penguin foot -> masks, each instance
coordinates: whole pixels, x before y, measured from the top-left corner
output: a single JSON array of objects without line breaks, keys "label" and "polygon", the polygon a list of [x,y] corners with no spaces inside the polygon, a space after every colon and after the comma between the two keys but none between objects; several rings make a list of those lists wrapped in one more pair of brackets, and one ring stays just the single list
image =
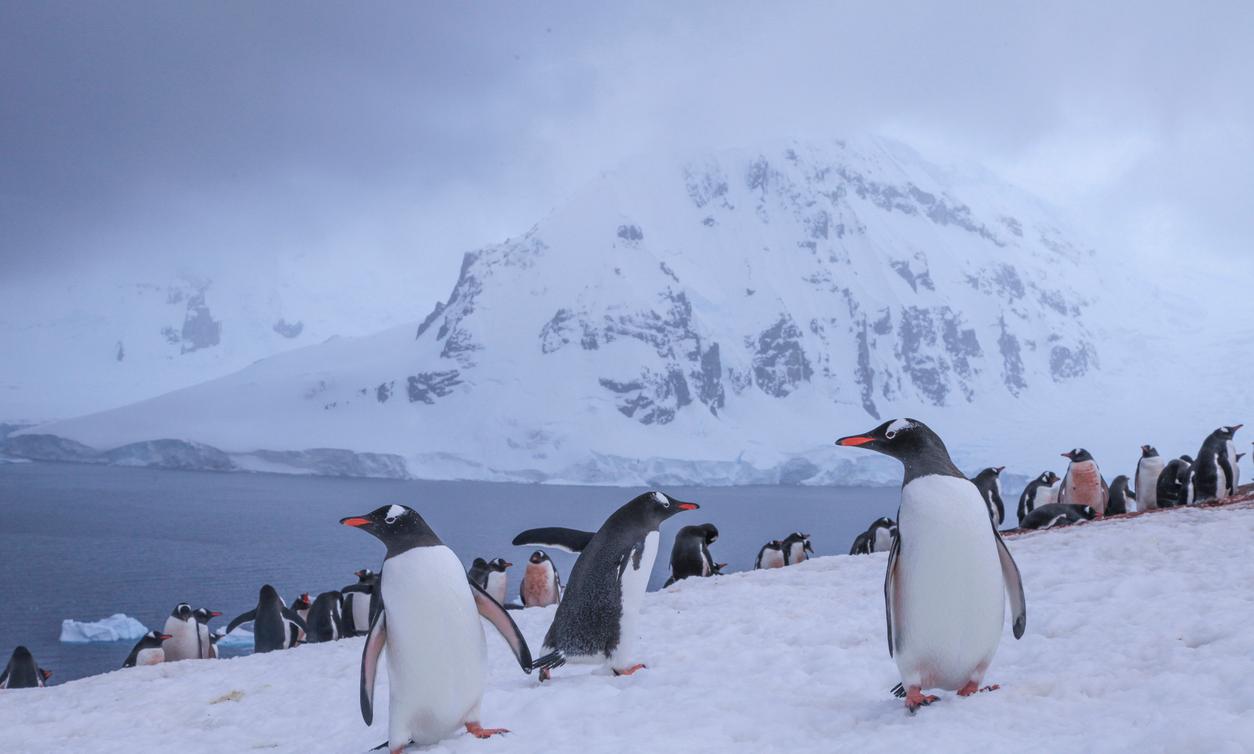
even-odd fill
[{"label": "penguin foot", "polygon": [[538,680],[542,683],[547,681],[551,679],[551,672],[549,668],[541,668],[538,675]]},{"label": "penguin foot", "polygon": [[499,728],[482,728],[478,722],[467,722],[465,725],[467,732],[473,736],[480,739],[487,739],[494,735],[509,733],[509,729]]},{"label": "penguin foot", "polygon": [[638,663],[624,670],[612,669],[615,676],[628,676],[632,675],[638,671],[647,667],[645,664]]},{"label": "penguin foot", "polygon": [[927,706],[934,702],[939,701],[939,697],[932,695],[924,695],[921,691],[921,687],[913,686],[906,691],[906,707],[912,714],[921,707]]},{"label": "penguin foot", "polygon": [[956,692],[960,697],[968,697],[977,693],[990,692],[998,690],[1000,686],[996,684],[990,685],[980,688],[975,680],[970,682]]}]

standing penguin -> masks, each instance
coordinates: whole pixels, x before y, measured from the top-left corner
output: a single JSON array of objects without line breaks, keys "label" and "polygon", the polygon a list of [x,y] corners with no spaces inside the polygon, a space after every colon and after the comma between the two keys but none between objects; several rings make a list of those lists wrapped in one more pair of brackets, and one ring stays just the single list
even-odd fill
[{"label": "standing penguin", "polygon": [[520,599],[524,607],[542,607],[558,603],[561,598],[562,587],[560,577],[550,557],[542,550],[536,550],[529,558],[520,587]]},{"label": "standing penguin", "polygon": [[1041,506],[1057,502],[1059,477],[1052,471],[1046,471],[1029,483],[1021,494],[1018,506],[1018,518],[1021,527],[1026,518],[1032,511]]},{"label": "standing penguin", "polygon": [[808,534],[795,532],[787,536],[781,543],[785,561],[785,565],[794,565],[803,562],[813,555],[813,551]]},{"label": "standing penguin", "polygon": [[1222,500],[1235,492],[1235,475],[1232,469],[1232,457],[1230,453],[1233,447],[1233,436],[1243,425],[1237,425],[1219,427],[1208,436],[1203,443],[1190,472],[1193,489],[1193,499],[1198,502],[1208,500]]},{"label": "standing penguin", "polygon": [[1235,489],[1240,486],[1240,464],[1241,460],[1247,453],[1236,453],[1233,457],[1232,467],[1233,471],[1233,479],[1234,495],[1235,493]]},{"label": "standing penguin", "polygon": [[507,569],[514,565],[499,557],[489,561],[479,557],[475,559],[467,575],[472,580],[502,605],[506,604],[506,597],[508,589],[508,580]]},{"label": "standing penguin", "polygon": [[193,608],[186,602],[177,604],[165,623],[163,633],[172,636],[163,646],[166,662],[171,662],[189,659],[196,659],[201,656],[199,626],[195,618]]},{"label": "standing penguin", "polygon": [[1082,447],[1060,454],[1071,461],[1063,479],[1058,502],[1065,504],[1087,505],[1095,510],[1098,518],[1103,516],[1107,505],[1109,494],[1108,486],[1091,454]]},{"label": "standing penguin", "polygon": [[121,667],[126,668],[158,664],[164,661],[164,652],[162,648],[162,643],[172,637],[166,634],[153,630],[143,635],[134,646]]},{"label": "standing penguin", "polygon": [[202,607],[193,611],[193,616],[196,622],[198,635],[197,640],[199,659],[212,659],[213,655],[208,624],[213,618],[221,616],[221,612]]},{"label": "standing penguin", "polygon": [[671,575],[663,587],[667,587],[679,580],[691,577],[706,577],[716,575],[722,566],[714,561],[708,547],[717,540],[719,534],[718,529],[711,523],[687,526],[680,529],[676,536],[672,549],[670,560]]},{"label": "standing penguin", "polygon": [[1157,509],[1158,505],[1157,490],[1158,480],[1165,465],[1164,461],[1152,445],[1141,445],[1142,454],[1137,465],[1134,486],[1138,512]]},{"label": "standing penguin", "polygon": [[1006,467],[989,467],[982,470],[974,477],[970,479],[979,491],[988,508],[990,517],[997,526],[1001,526],[1005,519],[1005,510],[1001,494],[1000,474]]},{"label": "standing penguin", "polygon": [[783,543],[778,540],[773,540],[766,543],[760,550],[755,561],[755,570],[760,569],[766,569],[781,568],[787,565],[783,549]]},{"label": "standing penguin", "polygon": [[1190,457],[1183,456],[1167,463],[1160,474],[1156,486],[1157,507],[1164,508],[1191,504],[1193,500],[1193,490],[1191,478],[1191,472],[1192,462]]},{"label": "standing penguin", "polygon": [[24,646],[20,645],[15,648],[5,669],[0,675],[0,689],[15,689],[44,687],[52,673],[39,667],[29,650]]},{"label": "standing penguin", "polygon": [[639,613],[658,548],[660,524],[678,512],[699,509],[697,504],[676,500],[661,492],[653,491],[639,495],[615,511],[595,533],[562,528],[546,528],[523,531],[513,541],[514,546],[530,544],[558,547],[580,554],[571,571],[569,582],[543,645],[548,653],[534,662],[541,670],[541,680],[548,679],[551,670],[569,662],[605,663],[618,675],[629,675],[646,666],[637,662],[634,653]]},{"label": "standing penguin", "polygon": [[342,597],[339,591],[328,591],[318,595],[311,604],[306,621],[306,629],[305,642],[316,643],[337,640],[345,635],[342,618]]},{"label": "standing penguin", "polygon": [[963,697],[977,692],[1000,641],[1009,591],[1014,638],[1022,637],[1026,624],[1026,606],[1018,568],[995,526],[989,521],[986,504],[973,484],[954,466],[942,440],[921,421],[897,418],[868,432],[839,439],[837,445],[870,449],[897,459],[905,466],[897,535],[888,560],[885,589],[889,652],[897,661],[908,710],[914,711],[938,698],[922,693],[929,688],[956,690]]},{"label": "standing penguin", "polygon": [[849,555],[864,554],[869,554],[877,552],[888,552],[891,548],[892,542],[897,534],[896,524],[891,518],[883,517],[872,523],[870,527],[856,538],[850,551]]},{"label": "standing penguin", "polygon": [[257,607],[234,618],[225,630],[227,634],[245,622],[253,621],[254,653],[260,653],[289,648],[297,644],[298,632],[308,632],[307,626],[304,620],[284,604],[274,587],[266,583],[260,588]]},{"label": "standing penguin", "polygon": [[380,507],[367,515],[341,519],[340,524],[360,529],[378,538],[387,548],[380,576],[381,610],[374,616],[363,651],[360,680],[360,702],[363,719],[369,726],[373,719],[373,695],[379,655],[387,648],[389,699],[388,749],[395,754],[411,742],[424,747],[449,737],[461,726],[479,739],[508,731],[481,727],[479,718],[486,674],[486,643],[480,616],[488,619],[507,641],[524,671],[529,673],[532,661],[526,641],[506,610],[480,587],[469,580],[454,551],[445,546],[417,512],[402,505]]},{"label": "standing penguin", "polygon": [[345,587],[340,590],[344,597],[343,615],[345,636],[365,635],[369,630],[370,621],[377,606],[378,599],[377,595],[379,578],[377,574],[369,569],[361,569],[355,572],[359,582]]},{"label": "standing penguin", "polygon": [[1106,510],[1106,515],[1120,515],[1137,510],[1137,499],[1135,493],[1129,489],[1129,478],[1125,475],[1119,475],[1112,481],[1109,491],[1109,500]]},{"label": "standing penguin", "polygon": [[[313,601],[309,594],[306,592],[301,594],[292,602],[291,609],[308,625],[309,618],[308,615]],[[306,632],[297,626],[295,639],[292,643],[293,646],[306,640]]]}]

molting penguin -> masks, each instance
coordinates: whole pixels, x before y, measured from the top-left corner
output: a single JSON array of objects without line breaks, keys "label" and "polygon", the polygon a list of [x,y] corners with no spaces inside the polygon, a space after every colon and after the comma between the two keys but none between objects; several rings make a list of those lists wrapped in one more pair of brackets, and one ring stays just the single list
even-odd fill
[{"label": "molting penguin", "polygon": [[1222,500],[1235,492],[1235,474],[1233,473],[1230,453],[1233,447],[1233,436],[1243,425],[1237,425],[1220,427],[1212,432],[1204,441],[1191,470],[1194,501]]},{"label": "molting penguin", "polygon": [[1018,518],[1021,527],[1028,514],[1039,507],[1057,502],[1059,477],[1052,471],[1046,471],[1029,483],[1021,494],[1018,506]]},{"label": "molting penguin", "polygon": [[1106,515],[1120,515],[1137,510],[1137,500],[1134,492],[1129,489],[1129,478],[1125,475],[1119,475],[1111,482],[1109,493],[1109,499],[1106,511]]},{"label": "molting penguin", "polygon": [[799,532],[793,532],[781,542],[786,565],[794,565],[803,562],[813,555],[813,551],[810,541],[810,535]]},{"label": "molting penguin", "polygon": [[301,617],[285,605],[273,586],[265,583],[259,591],[257,607],[238,616],[230,622],[225,633],[229,634],[238,626],[249,621],[253,622],[254,652],[260,653],[289,648],[295,645],[299,632],[308,632],[307,625]]},{"label": "molting penguin", "polygon": [[16,689],[44,687],[52,673],[39,667],[28,649],[20,645],[15,648],[5,669],[0,675],[0,689]]},{"label": "molting penguin", "polygon": [[171,637],[153,629],[142,636],[132,649],[122,665],[123,668],[159,664],[165,659],[162,647],[163,642]]},{"label": "molting penguin", "polygon": [[561,598],[562,587],[560,577],[555,566],[549,556],[542,550],[536,550],[529,558],[520,587],[520,599],[524,607],[542,607],[558,603]]},{"label": "molting penguin", "polygon": [[755,561],[754,569],[766,569],[781,568],[786,565],[782,542],[778,540],[773,540],[766,543],[760,550]]},{"label": "molting penguin", "polygon": [[1162,508],[1191,504],[1193,500],[1193,489],[1191,477],[1192,460],[1186,456],[1167,462],[1160,474],[1156,486],[1157,507]]},{"label": "molting penguin", "polygon": [[198,654],[201,659],[210,659],[214,657],[208,624],[213,618],[221,616],[221,612],[202,607],[193,611],[193,616],[196,622],[198,635],[197,639],[198,647]]},{"label": "molting penguin", "polygon": [[378,538],[388,548],[380,574],[381,609],[374,617],[363,650],[360,681],[360,702],[363,719],[369,726],[373,719],[373,695],[379,655],[387,648],[389,699],[388,748],[399,753],[410,741],[424,747],[446,738],[463,725],[470,734],[483,739],[506,730],[482,728],[479,715],[486,673],[486,643],[480,616],[487,619],[503,635],[524,671],[529,673],[532,660],[525,639],[504,608],[468,577],[455,553],[445,546],[417,512],[403,505],[381,506],[368,515],[341,519],[341,524],[358,528]]},{"label": "molting penguin", "polygon": [[1137,511],[1142,512],[1156,509],[1158,505],[1157,490],[1158,480],[1165,465],[1164,461],[1153,446],[1144,444],[1141,448],[1142,454],[1137,465],[1134,484]]},{"label": "molting penguin", "polygon": [[876,552],[888,552],[891,548],[892,542],[897,533],[896,523],[891,518],[883,517],[873,522],[867,530],[856,537],[849,555],[864,554],[870,554]]},{"label": "molting penguin", "polygon": [[1073,505],[1054,503],[1038,507],[1026,516],[1021,525],[1022,529],[1048,529],[1094,519],[1097,513],[1089,506]]},{"label": "molting penguin", "polygon": [[1001,526],[1005,519],[1005,509],[1001,494],[1000,474],[1006,467],[989,467],[982,470],[970,480],[976,487],[985,501],[989,511],[990,517],[997,526]]},{"label": "molting penguin", "polygon": [[345,636],[365,635],[369,630],[370,622],[378,604],[378,574],[369,569],[361,569],[355,572],[359,582],[345,587],[340,590],[344,597],[343,615]]},{"label": "molting penguin", "polygon": [[1086,505],[1093,508],[1099,518],[1103,516],[1108,502],[1109,492],[1108,486],[1091,454],[1083,448],[1078,448],[1060,455],[1071,460],[1068,469],[1064,476],[1059,494],[1058,502],[1065,504]]},{"label": "molting penguin", "polygon": [[172,636],[163,646],[166,662],[170,662],[189,659],[196,659],[201,656],[199,626],[195,618],[193,608],[187,603],[179,603],[172,611],[165,624],[163,633]]},{"label": "molting penguin", "polygon": [[885,590],[889,653],[897,662],[909,711],[937,700],[923,691],[930,688],[956,690],[963,697],[977,692],[1000,641],[1009,591],[1014,638],[1022,637],[1026,624],[1026,606],[1018,568],[988,514],[986,504],[973,484],[955,467],[942,440],[926,425],[914,419],[897,419],[883,424],[869,432],[839,439],[837,445],[867,448],[902,461],[904,473],[897,537],[889,554]]},{"label": "molting penguin", "polygon": [[557,547],[579,553],[552,624],[545,637],[544,646],[548,653],[534,662],[541,670],[541,680],[547,679],[551,670],[568,662],[607,663],[616,675],[629,675],[646,666],[635,661],[636,623],[658,548],[660,524],[678,512],[698,509],[699,505],[674,499],[663,493],[654,491],[639,495],[612,513],[596,533],[560,528],[546,528],[523,531],[513,541],[514,546],[531,544]]},{"label": "molting penguin", "polygon": [[496,558],[490,561],[486,561],[482,558],[476,558],[467,576],[496,600],[504,606],[508,589],[508,580],[507,569],[514,565],[501,558]]},{"label": "molting penguin", "polygon": [[319,594],[311,604],[306,621],[306,630],[305,641],[312,643],[317,643],[337,640],[345,635],[342,617],[342,597],[339,591],[327,591]]},{"label": "molting penguin", "polygon": [[708,547],[716,541],[719,535],[718,529],[711,523],[706,524],[686,526],[680,529],[676,536],[672,549],[670,560],[671,575],[663,587],[669,586],[677,581],[690,577],[708,577],[718,574],[723,564],[716,564]]}]

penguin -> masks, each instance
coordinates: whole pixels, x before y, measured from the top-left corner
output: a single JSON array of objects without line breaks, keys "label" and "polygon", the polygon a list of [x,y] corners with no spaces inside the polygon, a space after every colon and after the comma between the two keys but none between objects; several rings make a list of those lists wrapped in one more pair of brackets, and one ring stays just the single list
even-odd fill
[{"label": "penguin", "polygon": [[1221,500],[1235,493],[1235,476],[1232,469],[1233,436],[1243,425],[1238,425],[1218,427],[1204,441],[1191,468],[1190,477],[1192,484],[1194,501]]},{"label": "penguin", "polygon": [[982,470],[974,477],[970,479],[980,492],[989,510],[990,517],[999,528],[1005,521],[1005,510],[1001,493],[1000,473],[1006,468],[1002,467],[989,467]]},{"label": "penguin", "polygon": [[872,523],[866,531],[858,535],[850,551],[849,555],[862,554],[869,554],[877,552],[886,552],[891,549],[892,541],[897,535],[896,523],[891,518],[882,517]]},{"label": "penguin", "polygon": [[809,556],[813,555],[813,551],[808,534],[793,532],[781,542],[785,565],[791,565],[798,564],[807,560]]},{"label": "penguin", "polygon": [[885,583],[885,597],[889,654],[896,660],[909,712],[938,699],[923,692],[932,688],[956,690],[961,697],[998,687],[981,687],[983,677],[996,652],[1002,635],[1007,594],[1011,603],[1013,636],[1021,639],[1026,627],[1026,603],[1018,567],[988,514],[987,506],[978,489],[955,467],[941,438],[924,423],[913,419],[890,420],[868,432],[839,439],[836,445],[869,449],[902,461],[904,472],[898,521],[898,535],[889,554]]},{"label": "penguin", "polygon": [[1157,487],[1159,477],[1165,465],[1164,461],[1152,445],[1141,445],[1142,454],[1137,465],[1134,484],[1135,490],[1136,508],[1139,513],[1158,508]]},{"label": "penguin", "polygon": [[1246,453],[1235,453],[1233,456],[1232,468],[1233,474],[1233,486],[1234,490],[1240,486],[1240,462],[1243,457],[1245,457]]},{"label": "penguin", "polygon": [[755,570],[760,569],[766,569],[781,568],[786,565],[782,542],[778,540],[772,540],[764,545],[760,550],[755,561]]},{"label": "penguin", "polygon": [[1059,494],[1058,503],[1067,504],[1088,505],[1096,511],[1098,519],[1104,515],[1109,496],[1108,486],[1091,454],[1082,447],[1060,454],[1071,461],[1064,476]]},{"label": "penguin", "polygon": [[123,668],[158,664],[164,661],[165,655],[162,646],[163,642],[171,638],[169,634],[164,634],[153,629],[142,636],[132,649],[122,665]]},{"label": "penguin", "polygon": [[340,523],[369,533],[387,546],[380,577],[381,610],[374,616],[363,649],[360,678],[361,715],[368,726],[373,722],[373,693],[380,655],[386,646],[389,692],[388,749],[396,754],[411,742],[424,747],[452,735],[461,726],[480,739],[508,731],[481,727],[479,716],[486,674],[486,642],[480,616],[492,623],[509,645],[524,672],[529,673],[533,662],[525,639],[504,607],[468,578],[458,557],[445,545],[416,511],[403,505],[389,505],[365,515],[343,518]]},{"label": "penguin", "polygon": [[306,630],[305,641],[309,643],[317,643],[337,640],[344,637],[344,630],[342,614],[342,594],[337,591],[327,591],[319,594],[312,603],[306,619]]},{"label": "penguin", "polygon": [[218,659],[219,655],[217,646],[221,639],[225,636],[225,632],[219,629],[210,634],[210,655],[211,659]]},{"label": "penguin", "polygon": [[1038,507],[1057,502],[1058,484],[1060,479],[1057,474],[1052,471],[1046,471],[1028,483],[1021,494],[1018,506],[1018,518],[1021,527],[1028,514]]},{"label": "penguin", "polygon": [[1191,479],[1191,471],[1192,463],[1190,457],[1183,456],[1167,463],[1160,474],[1156,486],[1156,495],[1157,507],[1162,508],[1191,504],[1193,500],[1193,491]]},{"label": "penguin", "polygon": [[345,636],[365,635],[368,631],[371,619],[377,602],[378,574],[369,569],[361,569],[355,572],[359,582],[345,587],[340,590],[344,597],[343,615]]},{"label": "penguin", "polygon": [[549,556],[542,550],[536,550],[529,558],[519,590],[520,599],[524,607],[542,607],[559,603],[561,598],[562,588],[560,577],[555,566]]},{"label": "penguin", "polygon": [[[312,604],[312,599],[307,592],[299,595],[292,603],[291,608],[308,626],[308,614]],[[298,627],[295,628],[296,636],[292,643],[293,646],[306,640],[306,632]]]},{"label": "penguin", "polygon": [[482,558],[476,558],[473,563],[468,576],[503,606],[506,602],[508,577],[506,571],[514,565],[501,558],[496,558],[488,562]]},{"label": "penguin", "polygon": [[706,577],[717,575],[724,564],[716,564],[708,547],[716,541],[719,535],[718,529],[711,523],[706,524],[686,526],[680,529],[676,536],[671,552],[670,563],[671,576],[664,585],[664,589],[679,580],[691,577]]},{"label": "penguin", "polygon": [[272,585],[266,584],[260,587],[257,606],[233,619],[224,633],[229,634],[238,626],[249,621],[253,622],[254,652],[260,653],[289,648],[297,643],[298,632],[308,633],[307,624],[298,614],[286,606]]},{"label": "penguin", "polygon": [[15,689],[45,687],[53,673],[39,667],[29,650],[25,646],[19,645],[14,650],[6,667],[0,675],[0,689]]},{"label": "penguin", "polygon": [[162,632],[171,636],[163,646],[165,661],[171,662],[189,659],[198,659],[201,655],[201,647],[199,627],[194,615],[194,611],[187,602],[177,604],[167,619]]},{"label": "penguin", "polygon": [[524,531],[513,540],[514,546],[531,544],[558,547],[579,553],[564,594],[543,643],[546,654],[535,661],[542,681],[548,679],[552,670],[568,662],[605,663],[617,675],[630,675],[645,667],[634,655],[639,613],[658,548],[660,524],[675,514],[700,508],[697,504],[676,499],[656,490],[638,495],[614,512],[595,533],[562,528],[547,528]]},{"label": "penguin", "polygon": [[1038,507],[1026,516],[1021,525],[1022,529],[1046,529],[1091,520],[1096,517],[1096,511],[1089,506],[1085,506],[1053,503]]},{"label": "penguin", "polygon": [[212,659],[213,655],[208,624],[213,618],[221,616],[221,612],[201,607],[192,612],[197,625],[198,636],[197,640],[198,646],[198,655],[200,659]]},{"label": "penguin", "polygon": [[1137,507],[1135,494],[1129,487],[1129,478],[1125,475],[1118,475],[1112,482],[1109,489],[1109,499],[1106,510],[1106,515],[1120,515],[1136,511]]}]

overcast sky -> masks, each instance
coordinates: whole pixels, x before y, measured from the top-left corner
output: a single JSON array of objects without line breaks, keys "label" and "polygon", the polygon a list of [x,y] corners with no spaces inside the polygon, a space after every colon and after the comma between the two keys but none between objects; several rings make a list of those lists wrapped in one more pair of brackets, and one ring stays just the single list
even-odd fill
[{"label": "overcast sky", "polygon": [[937,162],[978,161],[1073,213],[1103,249],[1152,261],[1187,253],[1186,260],[1245,260],[1254,230],[1254,3],[918,3],[503,3],[43,2],[8,0],[0,8],[0,273],[17,277],[89,262],[151,261],[184,254],[254,254],[293,247],[342,254],[362,247],[425,261],[440,295],[450,287],[461,251],[520,232],[597,172],[631,155],[684,146],[734,146],[788,137],[819,138],[868,131],[898,136]]}]

